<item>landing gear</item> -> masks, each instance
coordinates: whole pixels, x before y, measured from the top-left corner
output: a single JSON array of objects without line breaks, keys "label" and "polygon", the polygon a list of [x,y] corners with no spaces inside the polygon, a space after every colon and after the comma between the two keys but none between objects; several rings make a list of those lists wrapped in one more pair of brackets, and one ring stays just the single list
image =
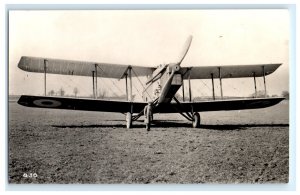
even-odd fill
[{"label": "landing gear", "polygon": [[126,117],[126,128],[129,129],[132,127],[132,114],[129,112],[127,112]]},{"label": "landing gear", "polygon": [[200,126],[200,114],[196,112],[193,114],[193,119],[192,124],[193,128],[199,128]]}]

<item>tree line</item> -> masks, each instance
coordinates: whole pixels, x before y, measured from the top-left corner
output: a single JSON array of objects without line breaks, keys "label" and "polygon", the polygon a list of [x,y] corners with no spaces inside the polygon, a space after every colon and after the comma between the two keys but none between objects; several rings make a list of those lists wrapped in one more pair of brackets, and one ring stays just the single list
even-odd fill
[{"label": "tree line", "polygon": [[[51,96],[62,96],[60,97],[67,96],[74,96],[76,99],[79,93],[79,89],[76,87],[73,88],[73,94],[71,95],[67,95],[63,87],[62,87],[57,91],[53,90],[53,89],[48,92],[48,95]],[[101,90],[99,89],[97,92],[97,97],[103,99],[101,98],[105,98],[107,95],[107,91],[105,89]],[[91,94],[90,97],[94,97],[94,94]]]}]

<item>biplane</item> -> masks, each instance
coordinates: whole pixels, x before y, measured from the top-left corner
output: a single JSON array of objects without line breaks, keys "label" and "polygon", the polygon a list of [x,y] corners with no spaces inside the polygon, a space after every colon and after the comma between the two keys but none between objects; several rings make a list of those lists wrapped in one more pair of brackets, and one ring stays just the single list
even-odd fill
[{"label": "biplane", "polygon": [[[20,105],[31,107],[44,108],[109,112],[116,112],[125,114],[126,128],[132,128],[132,123],[144,115],[146,130],[150,129],[151,122],[155,113],[179,113],[188,120],[191,121],[192,127],[197,128],[200,126],[200,116],[199,112],[214,111],[254,109],[272,106],[285,99],[281,97],[267,97],[266,88],[266,76],[274,72],[281,64],[232,65],[230,66],[207,66],[181,67],[181,64],[185,57],[190,47],[192,40],[192,35],[187,40],[178,62],[161,65],[157,67],[147,67],[141,66],[77,61],[56,59],[35,57],[22,56],[17,66],[24,71],[35,72],[44,74],[45,96],[22,95],[18,101]],[[46,96],[46,77],[48,73],[53,74],[71,75],[92,77],[94,98],[77,98]],[[235,98],[227,99],[223,98],[222,79],[237,78],[242,78],[251,76],[254,80],[255,94],[257,94],[256,81],[256,77],[263,77],[265,97],[260,97],[248,98]],[[125,80],[126,86],[126,100],[110,100],[97,98],[97,77],[120,79]],[[196,101],[192,100],[191,87],[191,79],[211,79],[212,87],[212,98],[209,100]],[[138,77],[143,76],[147,77],[147,81],[143,88],[143,101],[133,101],[132,88],[132,77]],[[215,94],[215,79],[219,80],[221,98],[216,99]],[[186,101],[184,94],[184,80],[188,80],[188,92],[189,96]],[[180,87],[183,89],[183,97],[180,102],[175,96]]]}]

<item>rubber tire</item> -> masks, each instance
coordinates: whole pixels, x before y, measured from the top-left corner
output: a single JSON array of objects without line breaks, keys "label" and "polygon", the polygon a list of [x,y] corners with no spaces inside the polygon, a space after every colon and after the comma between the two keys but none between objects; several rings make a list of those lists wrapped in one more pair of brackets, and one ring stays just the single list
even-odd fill
[{"label": "rubber tire", "polygon": [[126,128],[129,129],[132,127],[132,114],[129,112],[127,112],[126,117]]},{"label": "rubber tire", "polygon": [[196,113],[193,114],[194,119],[192,123],[193,128],[199,128],[200,127],[200,123],[201,117],[200,119],[200,114],[196,112]]}]

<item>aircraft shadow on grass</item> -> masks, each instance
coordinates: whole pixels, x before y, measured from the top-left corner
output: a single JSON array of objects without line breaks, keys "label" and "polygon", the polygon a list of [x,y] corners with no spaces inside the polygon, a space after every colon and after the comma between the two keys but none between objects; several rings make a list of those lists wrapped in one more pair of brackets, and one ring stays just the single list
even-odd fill
[{"label": "aircraft shadow on grass", "polygon": [[[247,130],[248,128],[255,127],[287,127],[290,125],[288,124],[222,124],[224,125],[218,124],[211,125],[209,124],[203,124],[202,126],[201,124],[199,130],[203,129],[214,130],[224,131],[237,130]],[[190,123],[179,122],[171,121],[153,121],[153,123],[150,127],[154,129],[157,128],[192,128]],[[125,124],[122,124],[118,123],[120,124],[103,124],[83,125],[52,125],[52,127],[59,128],[122,128],[126,129]],[[134,128],[143,128],[146,126],[141,122],[143,121],[138,121],[140,122],[135,124],[131,127]]]}]

